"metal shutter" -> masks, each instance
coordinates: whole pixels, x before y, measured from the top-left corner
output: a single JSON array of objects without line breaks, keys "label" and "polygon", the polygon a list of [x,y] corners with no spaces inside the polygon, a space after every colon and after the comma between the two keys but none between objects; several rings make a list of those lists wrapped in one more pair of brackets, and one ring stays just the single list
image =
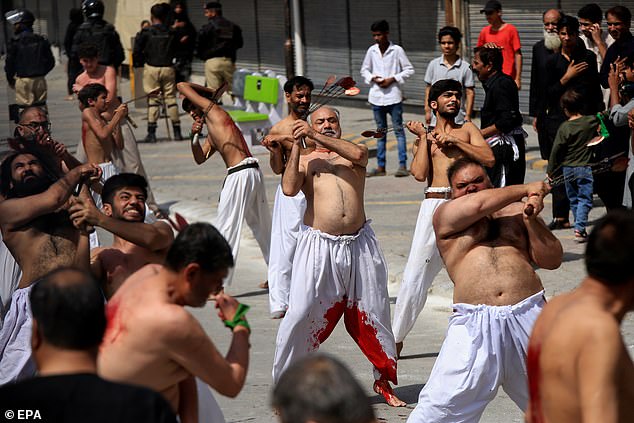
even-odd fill
[{"label": "metal shutter", "polygon": [[[502,4],[504,21],[513,24],[518,30],[520,38],[523,58],[522,77],[522,88],[519,94],[520,111],[524,114],[528,114],[530,76],[530,72],[532,61],[532,46],[543,37],[543,28],[542,15],[545,10],[557,7],[557,1],[534,1],[528,2],[520,0],[504,0]],[[469,14],[469,38],[471,47],[475,47],[481,29],[488,25],[485,15],[479,13],[486,1],[471,1],[468,8]],[[476,77],[476,90],[475,107],[480,108],[484,99],[484,91]],[[465,52],[465,56],[472,58],[472,51]]]},{"label": "metal shutter", "polygon": [[305,75],[312,80],[318,90],[331,73],[338,76],[351,75],[355,80],[359,80],[358,70],[352,69],[350,61],[350,44],[348,36],[348,14],[347,1],[302,0],[302,18],[304,34]]}]

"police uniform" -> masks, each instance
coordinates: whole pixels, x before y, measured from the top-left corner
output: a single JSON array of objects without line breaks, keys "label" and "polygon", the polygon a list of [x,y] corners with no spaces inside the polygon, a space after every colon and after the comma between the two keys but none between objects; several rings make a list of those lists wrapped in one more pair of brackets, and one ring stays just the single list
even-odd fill
[{"label": "police uniform", "polygon": [[198,40],[198,54],[199,58],[205,61],[205,73],[206,83],[209,88],[217,89],[225,80],[231,88],[233,72],[235,71],[236,51],[243,46],[242,32],[240,27],[221,16],[217,15],[209,19],[208,23],[200,29]]},{"label": "police uniform", "polygon": [[118,68],[124,60],[124,52],[119,35],[116,31],[113,25],[100,18],[90,18],[80,25],[73,39],[72,56],[77,57],[80,45],[87,42],[97,45],[99,50],[99,63],[108,66],[112,66]]},{"label": "police uniform", "polygon": [[[156,24],[142,30],[136,38],[133,53],[133,61],[137,67],[144,62],[143,85],[144,91],[148,93],[159,88],[165,100],[167,111],[174,128],[174,138],[178,140],[182,139],[180,131],[180,122],[176,97],[176,76],[173,61],[175,54],[176,42],[175,33],[165,24]],[[148,136],[145,140],[155,141],[155,133],[160,111],[160,97],[148,97]]]},{"label": "police uniform", "polygon": [[5,71],[8,83],[15,86],[17,104],[23,107],[34,105],[45,105],[47,97],[47,87],[45,75],[53,69],[55,62],[48,40],[40,35],[34,34],[31,28],[27,28],[15,35],[9,43],[5,65]]}]

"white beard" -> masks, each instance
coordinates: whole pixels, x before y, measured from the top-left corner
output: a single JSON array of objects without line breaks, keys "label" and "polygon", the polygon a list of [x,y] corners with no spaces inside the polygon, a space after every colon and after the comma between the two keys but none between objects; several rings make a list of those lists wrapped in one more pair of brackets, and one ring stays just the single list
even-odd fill
[{"label": "white beard", "polygon": [[545,30],[543,30],[543,31],[545,46],[548,50],[556,51],[560,49],[561,45],[561,41],[559,37],[558,33],[554,32],[555,33],[550,33]]}]

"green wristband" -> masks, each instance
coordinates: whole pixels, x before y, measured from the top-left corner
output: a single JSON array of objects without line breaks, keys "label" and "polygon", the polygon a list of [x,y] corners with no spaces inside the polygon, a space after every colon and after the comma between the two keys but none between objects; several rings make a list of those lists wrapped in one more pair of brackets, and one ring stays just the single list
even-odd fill
[{"label": "green wristband", "polygon": [[234,316],[233,320],[224,320],[225,326],[233,330],[237,326],[241,326],[246,327],[251,333],[250,327],[248,323],[244,317],[250,308],[247,304],[240,303],[238,307]]}]

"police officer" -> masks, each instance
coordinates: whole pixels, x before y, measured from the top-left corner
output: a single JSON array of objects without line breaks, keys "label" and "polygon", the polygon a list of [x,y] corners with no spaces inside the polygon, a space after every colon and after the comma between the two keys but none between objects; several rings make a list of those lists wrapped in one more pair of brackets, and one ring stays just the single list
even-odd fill
[{"label": "police officer", "polygon": [[104,3],[100,0],[85,0],[82,5],[82,10],[85,16],[86,20],[78,29],[73,39],[72,55],[76,56],[79,50],[79,46],[85,42],[90,42],[97,45],[100,53],[99,60],[100,65],[112,66],[116,69],[120,66],[124,59],[124,52],[119,35],[116,31],[113,25],[107,22],[103,19],[104,9]]},{"label": "police officer", "polygon": [[[160,3],[150,7],[152,26],[143,29],[140,34],[136,37],[133,52],[133,64],[139,68],[144,62],[143,83],[144,91],[148,93],[159,88],[165,100],[168,114],[172,122],[175,140],[182,140],[176,95],[175,71],[173,64],[177,42],[174,31],[165,24],[170,12],[170,6],[166,3]],[[148,99],[148,133],[144,142],[156,142],[156,134],[157,122],[160,112],[160,98],[151,95]]]},{"label": "police officer", "polygon": [[217,2],[208,2],[205,7],[205,15],[208,19],[208,23],[200,29],[198,40],[198,57],[205,61],[205,71],[206,83],[209,88],[217,89],[225,80],[231,88],[233,72],[235,71],[236,51],[243,46],[243,41],[241,28],[223,17],[221,4]]},{"label": "police officer", "polygon": [[[46,105],[47,93],[46,74],[53,69],[55,62],[48,40],[42,36],[34,33],[32,28],[35,18],[31,12],[25,9],[17,9],[6,13],[5,17],[9,23],[14,25],[14,35],[9,42],[5,65],[6,78],[10,86],[15,89],[15,101],[20,108],[33,105],[42,106]],[[13,120],[17,118],[17,108],[10,108]]]}]

